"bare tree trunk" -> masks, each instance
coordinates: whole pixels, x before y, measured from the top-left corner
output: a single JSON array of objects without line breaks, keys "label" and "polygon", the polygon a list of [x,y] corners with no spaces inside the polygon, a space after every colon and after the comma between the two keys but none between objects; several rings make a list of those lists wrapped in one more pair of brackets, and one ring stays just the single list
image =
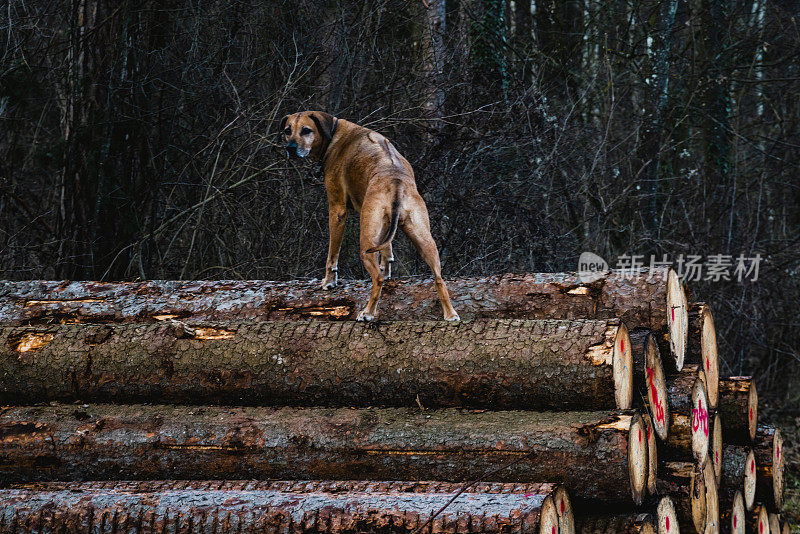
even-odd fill
[{"label": "bare tree trunk", "polygon": [[421,25],[419,50],[423,88],[423,105],[425,117],[430,122],[426,123],[426,136],[429,142],[433,141],[438,138],[437,133],[443,126],[441,120],[444,115],[444,106],[445,94],[442,84],[442,76],[445,60],[444,37],[446,30],[446,0],[427,0],[427,3],[419,2],[422,12],[420,17]]}]

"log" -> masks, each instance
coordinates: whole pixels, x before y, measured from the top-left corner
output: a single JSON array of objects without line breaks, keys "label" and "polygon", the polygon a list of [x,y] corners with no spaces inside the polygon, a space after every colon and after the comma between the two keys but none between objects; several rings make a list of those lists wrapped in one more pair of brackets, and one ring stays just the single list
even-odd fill
[{"label": "log", "polygon": [[705,492],[706,508],[706,524],[704,532],[707,534],[719,534],[720,517],[719,494],[712,462],[707,462],[703,468],[703,476]]},{"label": "log", "polygon": [[[0,282],[0,325],[26,325],[68,322],[140,322],[171,318],[185,321],[264,320],[353,320],[367,299],[371,284],[367,281],[347,281],[331,292],[319,291],[317,281],[272,282],[268,281],[160,281],[113,283],[56,281]],[[607,319],[621,317],[633,327],[645,327],[657,332],[680,369],[684,358],[687,336],[687,313],[685,292],[673,269],[663,269],[608,273],[589,283],[583,283],[576,273],[511,274],[481,278],[461,278],[446,281],[453,303],[463,321],[479,318],[576,319],[586,318]],[[432,280],[416,279],[388,279],[384,285],[379,309],[381,320],[441,320],[442,314]]]},{"label": "log", "polygon": [[199,326],[177,322],[107,325],[57,325],[42,327],[0,327],[0,402],[13,403],[59,401],[212,403],[258,405],[385,406],[466,407],[502,409],[628,409],[632,403],[632,365],[627,327],[616,320],[521,320],[511,319],[452,324],[441,322],[391,322],[378,324],[319,322],[238,322]]},{"label": "log", "polygon": [[769,513],[768,516],[769,527],[771,533],[780,533],[782,529],[780,517],[777,513]]},{"label": "log", "polygon": [[747,446],[725,445],[724,447],[722,467],[722,486],[727,487],[734,488],[742,491],[745,507],[747,511],[751,511],[755,502],[756,490],[756,461],[752,448]]},{"label": "log", "polygon": [[716,333],[712,311],[708,304],[700,302],[690,304],[688,314],[688,338],[687,353],[685,363],[698,363],[704,371],[707,382],[707,391],[710,408],[716,410],[718,405],[719,371]]},{"label": "log", "polygon": [[757,427],[758,399],[755,382],[750,376],[740,376],[721,379],[719,384],[720,394],[719,411],[725,421],[725,427],[723,436],[724,442],[736,444],[751,444],[755,437]]},{"label": "log", "polygon": [[636,388],[647,400],[647,406],[651,416],[651,421],[659,438],[665,441],[668,437],[670,412],[665,375],[657,342],[651,331],[642,329],[636,329],[630,332],[630,339],[635,372],[634,377]]},{"label": "log", "polygon": [[753,446],[756,469],[756,495],[770,510],[779,511],[783,509],[784,479],[785,462],[781,430],[767,426],[759,426]]},{"label": "log", "polygon": [[646,432],[640,416],[598,412],[476,412],[454,409],[431,411],[390,408],[357,409],[131,405],[55,405],[5,408],[0,417],[0,479],[15,482],[63,480],[156,479],[263,479],[296,478],[303,479],[438,480],[461,482],[482,479],[509,482],[558,482],[574,489],[581,498],[622,503],[640,503],[646,490],[647,464]]},{"label": "log", "polygon": [[552,494],[552,497],[558,521],[558,528],[557,530],[559,534],[576,534],[575,516],[570,497],[566,489],[563,485],[559,485]]},{"label": "log", "polygon": [[715,481],[718,487],[722,484],[722,463],[724,450],[723,447],[723,430],[724,426],[722,422],[722,418],[719,413],[715,413],[712,419],[709,455],[710,464],[712,464],[715,476]]},{"label": "log", "polygon": [[747,515],[741,490],[729,487],[720,489],[720,529],[723,533],[738,534],[745,534],[746,519]]},{"label": "log", "polygon": [[701,534],[705,531],[707,516],[706,491],[702,469],[695,462],[665,462],[661,469],[657,486],[659,495],[669,496],[673,502],[680,530],[684,532],[697,532]]},{"label": "log", "polygon": [[658,448],[656,435],[649,414],[643,414],[642,419],[646,432],[647,438],[648,460],[647,491],[650,495],[657,495],[658,464],[658,456],[657,452]]},{"label": "log", "polygon": [[748,518],[749,531],[758,534],[770,534],[769,517],[768,518],[767,506],[761,503],[757,503]]},{"label": "log", "polygon": [[658,534],[679,534],[679,522],[674,502],[670,496],[666,495],[659,498],[656,508],[656,525]]},{"label": "log", "polygon": [[669,436],[663,449],[665,458],[678,461],[694,458],[699,465],[703,466],[708,458],[710,435],[708,411],[708,404],[704,382],[702,378],[703,371],[696,365],[687,365],[681,372],[669,378],[667,384],[667,394],[671,412]]},{"label": "log", "polygon": [[[189,481],[54,483],[0,490],[0,532],[53,532],[209,534],[215,533],[267,532],[300,533],[411,532],[419,529],[426,533],[468,533],[477,531],[498,534],[508,532],[550,534],[557,523],[552,502],[553,486],[549,484],[499,484],[481,483],[466,490],[448,505],[449,501],[462,489],[462,485],[437,482],[403,482]],[[443,508],[443,512],[431,521],[433,514]]]},{"label": "log", "polygon": [[580,518],[577,527],[577,531],[581,534],[656,534],[655,519],[650,513],[635,513],[633,514],[603,515],[591,515]]}]

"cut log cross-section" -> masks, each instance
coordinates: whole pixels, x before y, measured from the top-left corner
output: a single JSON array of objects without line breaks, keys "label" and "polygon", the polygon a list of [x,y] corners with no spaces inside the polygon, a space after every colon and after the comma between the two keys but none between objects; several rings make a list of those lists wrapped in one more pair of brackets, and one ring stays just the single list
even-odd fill
[{"label": "cut log cross-section", "polygon": [[674,502],[669,495],[664,495],[659,499],[656,507],[657,529],[658,534],[678,534],[679,530],[679,522]]},{"label": "cut log cross-section", "polygon": [[635,370],[634,381],[641,393],[646,396],[648,409],[651,415],[651,421],[658,437],[663,440],[668,439],[670,412],[665,375],[658,346],[654,335],[649,330],[639,329],[629,333],[630,337]]},{"label": "cut log cross-section", "polygon": [[755,502],[757,474],[755,457],[752,448],[746,446],[726,445],[724,447],[722,467],[722,486],[727,487],[734,488],[742,491],[746,510],[751,511]]},{"label": "cut log cross-section", "polygon": [[713,467],[717,486],[721,486],[722,464],[724,451],[723,444],[723,424],[721,415],[717,412],[713,417],[711,424],[711,435],[710,442],[709,459]]},{"label": "cut log cross-section", "polygon": [[747,519],[746,510],[744,503],[744,499],[741,490],[728,487],[720,489],[720,528],[723,533],[738,534],[745,534],[746,523]]},{"label": "cut log cross-section", "polygon": [[710,307],[705,303],[692,303],[689,308],[688,318],[689,322],[688,331],[688,346],[686,363],[696,363],[700,365],[707,380],[707,391],[710,408],[715,410],[718,405],[719,371],[716,333],[713,316]]},{"label": "cut log cross-section", "polygon": [[669,378],[667,394],[672,413],[669,434],[664,450],[666,458],[679,461],[694,458],[702,467],[708,459],[710,438],[710,424],[708,410],[708,403],[701,369],[696,365],[688,365],[679,373]]},{"label": "cut log cross-section", "polygon": [[659,495],[669,495],[674,503],[674,508],[678,518],[681,531],[704,533],[706,524],[707,516],[706,491],[702,469],[699,468],[695,462],[665,462],[661,468],[658,484]]},{"label": "cut log cross-section", "polygon": [[[61,400],[289,405],[417,406],[420,401],[426,408],[450,406],[503,409],[628,409],[632,402],[632,362],[626,326],[614,320],[511,320],[481,320],[453,325],[442,322],[396,322],[372,325],[358,323],[309,322],[217,323],[213,326],[188,326],[184,324],[62,325],[46,327],[0,328],[0,401],[10,403]],[[29,346],[33,337],[39,340],[35,349]]]},{"label": "cut log cross-section", "polygon": [[[557,525],[552,502],[553,486],[549,484],[513,484],[481,483],[467,489],[453,500],[463,485],[432,482],[310,482],[196,481],[160,482],[54,483],[0,490],[0,532],[29,531],[23,525],[36,526],[36,532],[90,532],[100,534],[122,532],[180,534],[263,532],[302,533],[321,532],[332,534],[378,531],[390,525],[399,532],[424,528],[424,532],[465,534],[478,531],[490,534],[508,532],[551,534]],[[444,512],[433,518],[434,512],[444,508]]]},{"label": "cut log cross-section", "polygon": [[463,482],[486,478],[490,481],[563,483],[580,498],[623,503],[640,503],[647,489],[647,439],[641,416],[599,412],[496,412],[449,409],[426,411],[393,408],[371,409],[290,408],[138,405],[55,405],[7,408],[0,415],[0,431],[4,437],[0,444],[0,478],[11,481],[141,478],[236,479],[253,478],[441,480]]},{"label": "cut log cross-section", "polygon": [[750,515],[748,523],[750,528],[748,530],[751,532],[759,534],[770,534],[769,517],[766,505],[761,503],[757,503]]},{"label": "cut log cross-section", "polygon": [[754,443],[753,450],[755,458],[756,470],[757,496],[769,507],[774,510],[781,510],[783,506],[785,457],[783,448],[783,439],[780,430],[772,427],[763,426],[758,429]]},{"label": "cut log cross-section", "polygon": [[720,391],[719,411],[724,418],[725,422],[723,437],[726,443],[743,444],[751,444],[755,438],[758,418],[758,397],[755,382],[751,377],[738,376],[721,379],[719,387]]},{"label": "cut log cross-section", "polygon": [[[296,319],[353,320],[370,293],[369,281],[346,282],[331,292],[319,291],[318,282],[218,281],[156,281],[121,283],[30,281],[32,282],[0,282],[0,325],[32,325],[56,322],[143,322],[170,318],[190,322],[201,321],[250,320],[259,321]],[[686,299],[683,287],[673,269],[660,268],[654,270],[612,272],[599,277],[591,283],[584,283],[576,273],[543,273],[455,279],[446,281],[454,306],[465,322],[477,318],[574,319],[604,319],[621,318],[631,327],[652,328],[666,348],[665,354],[680,370],[685,355],[688,327]],[[384,284],[379,311],[380,320],[440,320],[443,314],[431,280],[391,279]]]}]

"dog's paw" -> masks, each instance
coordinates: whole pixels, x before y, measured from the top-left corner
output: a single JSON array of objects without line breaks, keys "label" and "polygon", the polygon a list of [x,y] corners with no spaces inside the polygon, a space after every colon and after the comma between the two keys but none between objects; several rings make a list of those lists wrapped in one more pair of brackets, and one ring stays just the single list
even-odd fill
[{"label": "dog's paw", "polygon": [[370,322],[374,320],[374,315],[369,314],[366,309],[363,309],[358,315],[356,319],[356,321],[361,322]]},{"label": "dog's paw", "polygon": [[333,290],[337,285],[337,280],[332,280],[334,281],[325,281],[320,285],[320,289],[327,291]]},{"label": "dog's paw", "polygon": [[444,320],[450,322],[460,322],[460,317],[456,312],[455,314],[449,317],[444,317]]}]

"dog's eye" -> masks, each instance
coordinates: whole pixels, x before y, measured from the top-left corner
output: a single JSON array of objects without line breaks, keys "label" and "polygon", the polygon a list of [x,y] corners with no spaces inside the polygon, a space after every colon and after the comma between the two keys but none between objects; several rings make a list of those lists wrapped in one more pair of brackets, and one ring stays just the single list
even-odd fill
[{"label": "dog's eye", "polygon": [[303,127],[301,130],[300,134],[303,135],[307,135],[311,133],[312,131],[311,129],[307,127]]},{"label": "dog's eye", "polygon": [[291,129],[292,128],[288,127],[284,129],[284,134],[288,136],[291,135]]}]

